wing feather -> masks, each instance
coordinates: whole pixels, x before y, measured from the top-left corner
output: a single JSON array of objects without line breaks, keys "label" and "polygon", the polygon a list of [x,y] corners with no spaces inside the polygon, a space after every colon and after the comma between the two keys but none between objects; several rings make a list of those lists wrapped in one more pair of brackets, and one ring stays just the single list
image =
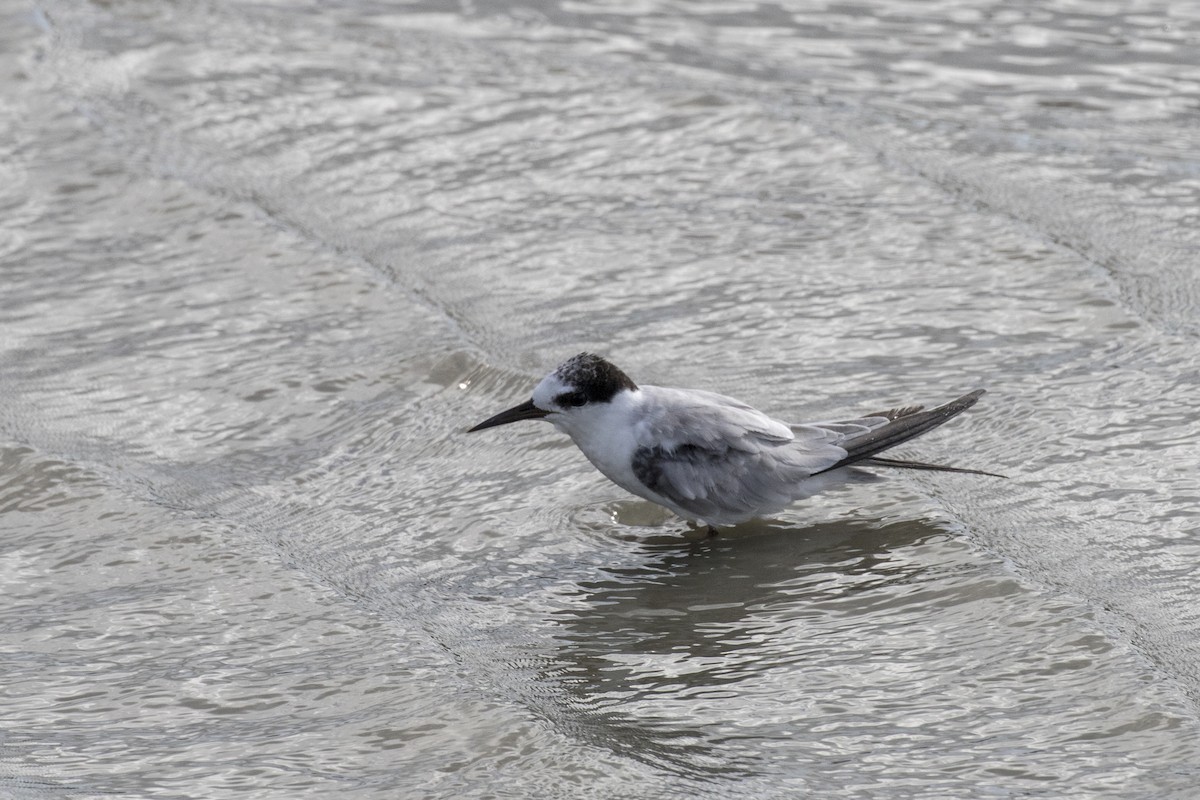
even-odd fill
[{"label": "wing feather", "polygon": [[977,390],[927,412],[916,405],[884,411],[855,419],[788,426],[739,401],[717,394],[642,386],[650,401],[635,432],[637,444],[631,465],[635,479],[677,508],[684,515],[713,524],[728,524],[780,510],[794,501],[821,491],[831,471],[854,464],[931,469],[948,469],[919,462],[900,462],[875,455],[947,422],[974,404],[983,391]]},{"label": "wing feather", "polygon": [[883,424],[874,427],[866,433],[845,439],[842,443],[848,453],[846,457],[827,468],[833,469],[859,462],[866,462],[876,454],[923,434],[947,422],[973,406],[986,390],[979,389],[968,393],[956,399],[928,411],[919,406],[906,407],[882,413],[878,418],[883,419]]},{"label": "wing feather", "polygon": [[836,443],[846,437],[842,432],[818,426],[789,426],[729,397],[705,392],[690,392],[643,386],[651,401],[645,406],[646,414],[636,432],[638,444],[632,463],[634,475],[641,483],[693,517],[711,522],[737,520],[783,508],[808,493],[800,483],[846,458],[846,450]]}]

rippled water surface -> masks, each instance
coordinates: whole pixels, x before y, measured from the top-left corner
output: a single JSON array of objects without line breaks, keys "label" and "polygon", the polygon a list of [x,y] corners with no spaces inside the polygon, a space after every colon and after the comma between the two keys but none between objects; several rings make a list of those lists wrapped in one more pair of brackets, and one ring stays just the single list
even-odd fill
[{"label": "rippled water surface", "polygon": [[[1200,13],[1192,2],[687,3],[53,2],[0,1],[0,752],[0,797],[693,798],[1194,798],[1200,783],[1200,137]],[[467,426],[523,399],[544,370],[584,348],[608,354],[637,380],[721,390],[796,422],[989,389],[978,407],[906,452],[1010,474],[1010,480],[913,473],[823,496],[711,540],[606,482],[550,426],[516,426],[465,436]]]}]

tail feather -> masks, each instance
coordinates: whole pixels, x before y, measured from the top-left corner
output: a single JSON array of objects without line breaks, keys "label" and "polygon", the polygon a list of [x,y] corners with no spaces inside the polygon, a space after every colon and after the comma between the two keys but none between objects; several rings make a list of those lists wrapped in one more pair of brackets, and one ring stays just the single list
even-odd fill
[{"label": "tail feather", "polygon": [[923,462],[885,458],[876,456],[864,459],[857,463],[861,466],[872,466],[904,469],[951,472],[981,475],[1000,478],[1008,478],[1008,476],[981,470],[933,464]]},{"label": "tail feather", "polygon": [[869,432],[851,439],[841,445],[847,450],[847,457],[823,471],[828,471],[870,460],[877,466],[917,469],[927,469],[974,472],[969,470],[888,459],[877,458],[876,454],[916,437],[945,423],[974,405],[985,390],[979,389],[929,411],[920,411],[912,407],[882,413],[877,416],[888,416],[889,422]]}]

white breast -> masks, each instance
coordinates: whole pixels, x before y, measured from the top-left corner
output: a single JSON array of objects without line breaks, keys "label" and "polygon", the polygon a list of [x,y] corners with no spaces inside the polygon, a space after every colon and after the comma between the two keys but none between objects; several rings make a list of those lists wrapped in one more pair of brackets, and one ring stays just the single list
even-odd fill
[{"label": "white breast", "polygon": [[642,391],[620,391],[609,403],[598,403],[569,415],[556,415],[550,419],[561,430],[568,434],[591,463],[610,480],[625,490],[656,503],[665,504],[664,499],[647,489],[634,475],[632,468],[633,454],[642,443],[638,441],[638,421],[643,417],[643,407],[646,397]]}]

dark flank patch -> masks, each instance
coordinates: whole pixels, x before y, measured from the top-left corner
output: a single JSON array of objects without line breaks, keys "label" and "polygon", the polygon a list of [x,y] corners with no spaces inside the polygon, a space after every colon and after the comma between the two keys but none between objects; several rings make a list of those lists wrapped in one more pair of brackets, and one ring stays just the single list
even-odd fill
[{"label": "dark flank patch", "polygon": [[583,395],[588,402],[608,402],[622,389],[637,390],[637,385],[624,373],[618,368],[604,359],[591,353],[581,353],[560,365],[556,371],[556,377],[563,383],[574,388],[577,393]]},{"label": "dark flank patch", "polygon": [[658,446],[641,446],[633,454],[631,467],[635,477],[645,486],[665,496],[672,497],[675,493],[669,483],[665,483],[663,479],[664,467],[669,464],[686,463],[693,465],[710,464],[714,459],[714,451],[692,444],[681,444],[671,450]]},{"label": "dark flank patch", "polygon": [[661,447],[643,447],[636,449],[633,455],[631,467],[635,477],[644,485],[652,490],[657,491],[662,479],[662,465],[665,453]]}]

